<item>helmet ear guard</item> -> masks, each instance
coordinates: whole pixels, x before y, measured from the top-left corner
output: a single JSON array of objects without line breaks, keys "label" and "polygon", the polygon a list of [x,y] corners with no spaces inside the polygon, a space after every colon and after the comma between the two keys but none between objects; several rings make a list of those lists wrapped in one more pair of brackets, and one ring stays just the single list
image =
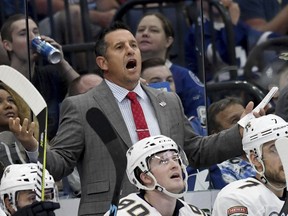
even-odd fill
[{"label": "helmet ear guard", "polygon": [[[129,181],[133,184],[138,188],[144,190],[157,190],[162,192],[170,196],[178,198],[182,197],[187,190],[188,189],[187,182],[188,175],[186,170],[187,162],[188,161],[184,152],[172,139],[162,135],[153,136],[143,139],[139,141],[129,148],[126,154],[127,160],[127,167],[126,171]],[[178,194],[172,193],[168,191],[162,186],[158,184],[156,179],[150,170],[148,162],[149,158],[154,155],[161,152],[167,151],[170,150],[177,152],[180,156],[179,160],[183,175],[183,180],[186,187]],[[146,174],[151,177],[155,184],[152,187],[144,185],[139,176],[141,172]]]}]

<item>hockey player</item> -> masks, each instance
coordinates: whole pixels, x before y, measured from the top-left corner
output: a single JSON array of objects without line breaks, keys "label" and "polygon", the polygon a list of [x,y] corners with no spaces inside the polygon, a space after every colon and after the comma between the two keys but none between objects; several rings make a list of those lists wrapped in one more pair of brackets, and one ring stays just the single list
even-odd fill
[{"label": "hockey player", "polygon": [[286,183],[285,176],[281,161],[275,146],[275,141],[282,137],[287,137],[288,133],[288,123],[278,116],[272,114],[252,119],[247,123],[243,133],[243,137],[242,141],[243,145],[243,149],[246,153],[251,164],[257,173],[255,178],[251,177],[233,182],[224,187],[219,193],[215,201],[212,213],[213,216],[226,216],[239,215],[243,216],[248,215],[278,215],[284,204]]},{"label": "hockey player", "polygon": [[[187,161],[185,153],[178,148],[177,144],[172,139],[162,135],[159,135],[146,138],[139,141],[128,149],[126,156],[127,156],[127,175],[130,182],[140,189],[140,193],[133,193],[121,199],[119,203],[117,216],[146,215],[160,216],[163,215],[178,215],[180,216],[189,215],[193,216],[206,215],[203,211],[194,206],[189,205],[178,198],[181,198],[187,190],[187,173],[186,171]],[[109,215],[108,211],[105,215]]]},{"label": "hockey player", "polygon": [[41,202],[36,202],[36,196],[35,189],[37,173],[37,164],[33,163],[26,164],[15,164],[7,166],[4,172],[1,180],[0,189],[0,195],[3,209],[8,216],[12,215],[15,216],[36,216],[40,215],[47,216],[51,216],[55,215],[54,212],[55,209],[59,208],[58,200],[57,189],[53,178],[46,169],[45,176],[45,201]]}]

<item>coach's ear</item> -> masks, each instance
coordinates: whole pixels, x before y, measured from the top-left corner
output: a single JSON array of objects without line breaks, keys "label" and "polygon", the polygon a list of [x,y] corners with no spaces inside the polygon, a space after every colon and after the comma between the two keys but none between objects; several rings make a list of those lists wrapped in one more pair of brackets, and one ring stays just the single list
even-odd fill
[{"label": "coach's ear", "polygon": [[107,71],[108,69],[107,61],[105,57],[103,56],[97,56],[96,58],[96,62],[98,66],[103,70],[101,71]]}]

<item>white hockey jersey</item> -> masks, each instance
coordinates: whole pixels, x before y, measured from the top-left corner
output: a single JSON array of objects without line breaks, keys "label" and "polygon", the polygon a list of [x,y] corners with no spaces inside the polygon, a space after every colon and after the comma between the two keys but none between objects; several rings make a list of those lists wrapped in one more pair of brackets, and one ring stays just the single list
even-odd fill
[{"label": "white hockey jersey", "polygon": [[5,212],[3,212],[5,211],[0,208],[0,216],[7,216]]},{"label": "white hockey jersey", "polygon": [[254,216],[278,216],[278,214],[283,207],[284,201],[281,200],[261,182],[254,178],[248,178],[233,182],[224,187],[218,194],[214,203],[212,212],[212,216],[247,216],[245,215]]},{"label": "white hockey jersey", "polygon": [[[143,199],[136,193],[132,193],[125,197],[120,200],[118,207],[117,216],[161,216],[161,214],[152,206]],[[183,201],[178,199],[176,206],[176,210],[174,215],[183,216],[206,216],[206,213],[194,206],[188,204]],[[106,212],[104,216],[109,216],[109,212],[110,211]]]}]

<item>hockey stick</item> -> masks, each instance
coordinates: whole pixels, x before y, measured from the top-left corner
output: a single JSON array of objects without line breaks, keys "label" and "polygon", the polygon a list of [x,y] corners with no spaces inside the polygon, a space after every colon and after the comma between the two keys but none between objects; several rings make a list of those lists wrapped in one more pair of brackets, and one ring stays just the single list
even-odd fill
[{"label": "hockey stick", "polygon": [[126,152],[128,149],[123,148],[120,142],[119,143],[120,139],[117,135],[113,127],[107,118],[102,111],[97,108],[90,108],[86,114],[86,118],[89,124],[98,135],[101,139],[105,145],[111,156],[112,157],[116,172],[116,181],[114,189],[113,197],[111,203],[109,211],[109,216],[117,216],[117,210],[121,191],[122,187],[122,182],[125,174],[127,161],[126,156]]},{"label": "hockey stick", "polygon": [[271,89],[258,105],[249,113],[238,121],[238,124],[243,127],[245,127],[249,120],[253,118],[255,118],[253,114],[255,112],[259,112],[261,108],[263,110],[270,101],[276,93],[278,91],[278,87],[273,86]]},{"label": "hockey stick", "polygon": [[30,108],[34,114],[37,118],[39,123],[39,153],[37,165],[38,165],[37,179],[36,188],[36,198],[38,201],[44,200],[45,190],[44,192],[45,182],[46,155],[46,148],[47,138],[46,134],[47,130],[47,122],[48,116],[47,118],[48,112],[46,102],[38,91],[29,80],[18,71],[11,67],[4,65],[0,65],[0,80],[9,87],[23,99]]},{"label": "hockey stick", "polygon": [[286,199],[284,204],[279,214],[277,215],[282,216],[287,216],[288,214],[288,193],[287,189],[288,177],[288,138],[284,137],[283,138],[279,138],[275,143],[276,148],[281,160],[283,168],[285,173],[286,183]]}]

